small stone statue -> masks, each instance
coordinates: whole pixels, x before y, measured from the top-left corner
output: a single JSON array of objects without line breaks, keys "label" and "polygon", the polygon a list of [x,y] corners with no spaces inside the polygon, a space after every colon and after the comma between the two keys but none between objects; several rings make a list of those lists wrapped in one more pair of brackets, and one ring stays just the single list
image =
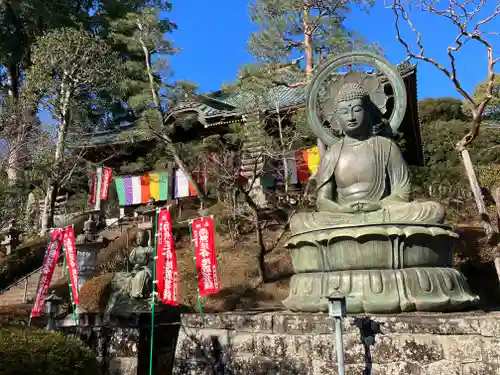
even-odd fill
[{"label": "small stone statue", "polygon": [[336,109],[336,119],[344,134],[344,138],[329,148],[321,162],[317,176],[317,204],[318,212],[296,214],[291,221],[291,232],[298,232],[310,229],[319,229],[326,226],[351,224],[396,222],[441,223],[444,218],[444,207],[437,202],[410,202],[410,178],[408,168],[395,142],[388,138],[374,134],[374,128],[370,111],[373,107],[368,93],[362,85],[357,83],[346,83],[340,89],[335,101]]},{"label": "small stone statue", "polygon": [[154,249],[150,246],[148,246],[149,237],[147,231],[140,230],[137,234],[136,242],[138,246],[132,250],[129,256],[129,262],[135,266],[132,271],[132,275],[130,291],[130,296],[137,299],[144,298],[148,298],[150,293],[150,287],[152,276]]}]

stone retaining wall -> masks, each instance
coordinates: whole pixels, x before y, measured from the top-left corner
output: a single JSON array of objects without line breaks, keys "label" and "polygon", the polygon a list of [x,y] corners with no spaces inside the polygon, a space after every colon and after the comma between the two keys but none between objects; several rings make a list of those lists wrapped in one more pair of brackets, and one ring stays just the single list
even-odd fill
[{"label": "stone retaining wall", "polygon": [[[274,313],[256,313],[184,315],[177,343],[174,374],[214,374],[214,368],[221,374],[247,374],[251,375],[278,374],[282,375],[293,374],[337,374],[337,367],[332,322],[325,314],[296,314],[278,312]],[[344,336],[346,374],[360,374],[471,375],[500,374],[500,313],[466,313],[462,314],[428,314],[388,316],[371,316],[372,320],[383,324],[381,330],[383,334],[376,335],[375,343],[367,354],[361,341],[359,329],[353,326],[353,317],[346,318]]]}]

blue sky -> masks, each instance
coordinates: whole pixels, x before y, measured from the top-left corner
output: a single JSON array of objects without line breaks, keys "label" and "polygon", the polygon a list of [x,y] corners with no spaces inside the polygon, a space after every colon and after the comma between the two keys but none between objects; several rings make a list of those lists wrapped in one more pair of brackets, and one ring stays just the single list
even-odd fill
[{"label": "blue sky", "polygon": [[[176,0],[170,17],[178,24],[179,28],[172,36],[177,46],[181,48],[180,54],[172,58],[172,67],[175,79],[187,79],[200,85],[200,91],[210,91],[219,89],[222,84],[234,81],[239,68],[253,59],[246,50],[247,40],[254,28],[247,15],[247,0]],[[348,27],[357,30],[371,42],[377,41],[384,49],[387,57],[393,64],[399,62],[406,57],[404,49],[396,39],[396,33],[394,25],[394,15],[391,9],[385,8],[383,1],[379,1],[369,15],[359,11],[354,11],[348,21]],[[426,53],[448,65],[446,47],[455,40],[456,32],[449,22],[440,17],[418,11],[412,11],[411,17],[417,28],[421,31]],[[458,74],[466,90],[471,90],[486,77],[486,51],[477,44],[472,43],[464,48],[458,56]],[[418,69],[418,98],[452,96],[461,98],[447,78],[433,66],[422,62]],[[500,37],[489,37],[493,44],[500,57]],[[500,17],[489,25],[489,30],[500,30]],[[409,29],[405,28],[402,35],[412,42],[415,40]],[[495,6],[496,1],[489,1],[489,10]]]},{"label": "blue sky", "polygon": [[[223,83],[234,82],[241,66],[253,60],[247,51],[247,40],[254,28],[247,15],[247,0],[175,0],[173,11],[168,16],[178,24],[179,29],[169,36],[182,51],[171,59],[175,79],[185,79],[199,84],[201,92],[213,91],[219,89]],[[385,8],[382,0],[367,14],[355,9],[347,22],[348,27],[356,30],[370,42],[377,42],[384,48],[387,58],[393,63],[398,63],[406,57],[404,49],[395,38],[394,15],[391,9]],[[448,65],[449,61],[446,54],[446,48],[456,38],[456,32],[450,22],[439,17],[413,10],[411,17],[417,28],[421,32],[426,53]],[[486,50],[474,42],[465,47],[458,55],[457,61],[458,75],[465,89],[470,92],[486,77]],[[453,96],[462,99],[446,76],[429,63],[420,62],[418,70],[418,98]],[[492,44],[500,57],[500,37],[490,37]],[[39,114],[43,122],[51,123],[55,122],[47,112],[43,111]],[[500,17],[489,24],[489,30],[500,30]],[[411,43],[415,40],[409,29],[405,28],[402,35]],[[488,5],[490,12],[497,1],[491,0]]]}]

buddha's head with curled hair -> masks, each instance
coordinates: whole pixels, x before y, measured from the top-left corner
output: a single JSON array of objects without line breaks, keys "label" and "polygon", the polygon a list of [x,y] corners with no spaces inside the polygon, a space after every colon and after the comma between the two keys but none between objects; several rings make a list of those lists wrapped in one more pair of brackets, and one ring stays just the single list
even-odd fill
[{"label": "buddha's head with curled hair", "polygon": [[368,92],[364,86],[358,83],[345,83],[340,89],[334,101],[335,105],[335,117],[344,134],[351,137],[362,138],[372,135],[372,131],[371,126],[370,97]]}]

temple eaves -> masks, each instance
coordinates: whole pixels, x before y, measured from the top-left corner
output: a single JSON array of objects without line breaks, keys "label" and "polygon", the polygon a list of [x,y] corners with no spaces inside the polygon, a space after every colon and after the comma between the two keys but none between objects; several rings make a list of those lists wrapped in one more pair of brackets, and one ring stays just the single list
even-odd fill
[{"label": "temple eaves", "polygon": [[[189,99],[182,101],[167,114],[164,121],[165,125],[171,125],[181,121],[186,116],[193,118],[205,128],[214,127],[233,123],[244,122],[245,116],[248,112],[250,98],[246,92],[227,93],[220,90],[213,93],[192,95]],[[416,78],[417,65],[405,61],[396,65],[407,86],[408,100],[407,114],[401,129],[408,141],[410,164],[422,165],[423,161],[423,149],[420,133],[420,122],[418,116]],[[135,128],[134,124],[126,124],[117,129],[89,134],[80,134],[73,138],[80,140],[72,144],[72,148],[95,147],[128,143],[132,140],[138,142],[150,140],[151,136]],[[287,111],[294,108],[301,108],[306,102],[307,86],[290,87],[285,85],[273,87],[273,96],[278,96],[280,110]],[[276,112],[275,103],[271,98],[262,98],[260,110],[266,112]]]}]

